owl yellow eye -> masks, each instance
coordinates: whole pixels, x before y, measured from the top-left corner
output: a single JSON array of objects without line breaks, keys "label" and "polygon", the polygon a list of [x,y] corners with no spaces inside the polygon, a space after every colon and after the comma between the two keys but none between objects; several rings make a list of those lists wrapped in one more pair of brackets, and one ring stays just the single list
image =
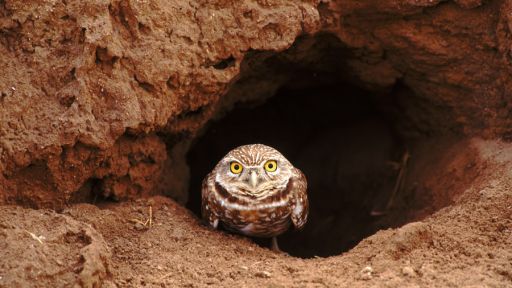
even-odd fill
[{"label": "owl yellow eye", "polygon": [[264,165],[265,170],[268,172],[272,172],[276,171],[277,167],[277,162],[274,160],[271,160],[267,161]]},{"label": "owl yellow eye", "polygon": [[232,173],[236,174],[240,174],[242,172],[243,168],[241,164],[237,162],[236,163],[235,161],[230,163],[230,169]]}]

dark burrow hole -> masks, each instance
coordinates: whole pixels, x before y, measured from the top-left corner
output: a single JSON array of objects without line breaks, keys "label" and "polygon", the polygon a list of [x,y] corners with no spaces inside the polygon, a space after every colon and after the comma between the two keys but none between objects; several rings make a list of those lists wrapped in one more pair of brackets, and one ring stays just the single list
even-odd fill
[{"label": "dark burrow hole", "polygon": [[[368,91],[352,83],[342,63],[343,47],[329,47],[307,53],[326,58],[318,60],[319,65],[291,65],[283,70],[272,68],[276,74],[266,73],[267,77],[279,77],[279,73],[289,75],[274,95],[265,101],[247,101],[236,105],[223,117],[209,124],[190,149],[188,156],[191,175],[188,208],[200,216],[200,200],[201,181],[228,151],[240,145],[255,143],[262,143],[276,148],[296,167],[302,170],[307,177],[310,212],[307,225],[300,231],[290,231],[278,237],[280,248],[291,255],[304,258],[337,255],[352,248],[363,239],[382,229],[400,226],[413,220],[410,211],[418,208],[418,202],[424,201],[409,193],[405,193],[403,187],[404,173],[410,145],[410,123],[403,112],[404,100],[414,96],[401,82],[385,91]],[[282,64],[279,60],[267,58],[266,63]],[[253,77],[260,80],[261,74]],[[257,240],[258,244],[266,242]]]}]

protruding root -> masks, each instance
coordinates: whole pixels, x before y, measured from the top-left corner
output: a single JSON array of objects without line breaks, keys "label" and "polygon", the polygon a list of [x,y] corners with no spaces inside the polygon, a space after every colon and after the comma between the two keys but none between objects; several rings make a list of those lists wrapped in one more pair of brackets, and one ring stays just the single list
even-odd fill
[{"label": "protruding root", "polygon": [[406,175],[407,168],[407,164],[410,157],[410,153],[406,150],[403,156],[401,161],[398,175],[391,195],[386,206],[386,210],[389,210],[393,205],[396,195],[401,194],[402,191],[404,187]]},{"label": "protruding root", "polygon": [[401,194],[405,184],[407,165],[410,155],[408,151],[406,150],[403,155],[400,163],[391,163],[395,166],[398,171],[398,174],[391,194],[384,209],[385,210],[375,209],[370,212],[372,216],[380,216],[386,214],[392,207],[394,203],[395,199],[397,195]]}]

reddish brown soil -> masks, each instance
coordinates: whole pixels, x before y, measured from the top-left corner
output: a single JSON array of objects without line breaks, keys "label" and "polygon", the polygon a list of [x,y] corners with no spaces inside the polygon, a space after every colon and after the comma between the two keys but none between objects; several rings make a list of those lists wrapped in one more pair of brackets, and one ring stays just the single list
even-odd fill
[{"label": "reddish brown soil", "polygon": [[[152,0],[69,1],[0,0],[0,227],[0,286],[95,287],[184,286],[373,287],[512,287],[512,148],[506,141],[512,140],[512,2],[474,0],[316,1],[269,0],[215,1],[174,1]],[[302,146],[305,169],[318,170],[311,151],[333,149],[332,163],[345,159],[340,146],[369,157],[354,157],[337,167],[343,172],[357,165],[364,180],[369,170],[386,166],[388,152],[404,148],[393,143],[395,133],[411,154],[406,181],[390,210],[362,234],[389,227],[367,238],[348,252],[328,258],[301,259],[269,251],[244,238],[206,229],[183,205],[195,196],[186,156],[211,119],[219,118],[242,103],[262,103],[283,87],[298,89],[327,86],[337,84],[328,101],[319,101],[314,90],[309,96],[312,114],[290,104],[287,111],[302,111],[301,117],[322,118],[327,108],[343,107],[350,112],[347,95],[352,93],[343,82],[363,90],[390,125],[373,125],[362,133],[354,122],[334,122],[353,132],[342,134],[337,126]],[[325,229],[317,239],[310,229],[284,239],[288,246],[295,242],[330,247],[354,235],[341,227],[363,223],[345,215],[341,205],[331,213],[342,222],[335,223],[311,216],[311,225]],[[338,186],[332,186],[317,211],[339,202]],[[131,220],[147,218],[147,207],[153,207],[153,227],[147,228]],[[291,116],[281,131],[299,129]],[[357,140],[345,146],[349,135]],[[307,173],[319,183],[323,178]],[[385,199],[387,195],[366,189]],[[233,139],[224,136],[225,145]],[[368,161],[375,155],[380,161]]]},{"label": "reddish brown soil", "polygon": [[[508,1],[418,1],[414,0],[384,1],[290,1],[280,0],[195,3],[152,0],[150,6],[145,2],[118,0],[101,2],[79,1],[50,2],[8,0],[0,2],[0,140],[0,203],[15,203],[27,206],[61,209],[68,203],[79,202],[98,184],[103,195],[119,198],[166,193],[184,204],[188,195],[185,155],[190,143],[207,121],[231,108],[235,102],[268,98],[285,83],[321,82],[326,73],[336,80],[352,81],[372,91],[388,91],[399,99],[400,112],[407,120],[408,128],[418,133],[430,133],[437,130],[479,133],[488,137],[507,138],[511,135],[510,33],[511,5]],[[298,81],[291,74],[310,68]],[[341,50],[327,50],[335,45]]]},{"label": "reddish brown soil", "polygon": [[[396,229],[383,230],[364,240],[353,249],[339,256],[326,258],[301,259],[273,252],[257,245],[245,238],[209,229],[187,210],[167,198],[161,197],[122,203],[104,203],[98,207],[87,204],[77,204],[67,209],[61,214],[46,210],[33,210],[3,205],[0,211],[0,235],[3,254],[0,261],[0,287],[25,287],[35,285],[58,287],[70,286],[74,283],[81,283],[86,287],[101,278],[105,287],[202,287],[206,286],[221,287],[487,287],[512,287],[512,144],[475,139],[460,145],[442,161],[455,178],[464,175],[466,161],[460,157],[469,150],[476,154],[478,160],[475,164],[477,176],[462,179],[469,186],[454,198],[452,204],[428,217]],[[152,226],[147,228],[133,220],[147,221],[150,207],[152,207]],[[441,178],[437,184],[449,184],[450,180]],[[29,232],[42,237],[40,244]],[[442,186],[433,191],[443,191]],[[446,195],[435,195],[442,199]]]},{"label": "reddish brown soil", "polygon": [[0,248],[2,252],[0,268],[0,287],[26,287],[30,286],[51,287],[68,287],[75,283],[85,287],[98,287],[106,276],[111,255],[107,244],[100,233],[89,225],[75,220],[70,217],[47,210],[32,210],[11,206],[3,206],[0,210]]}]

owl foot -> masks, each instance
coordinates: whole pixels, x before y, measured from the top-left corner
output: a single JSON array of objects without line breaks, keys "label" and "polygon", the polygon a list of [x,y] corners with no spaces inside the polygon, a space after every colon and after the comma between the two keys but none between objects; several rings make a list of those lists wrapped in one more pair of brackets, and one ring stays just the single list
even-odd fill
[{"label": "owl foot", "polygon": [[272,237],[271,250],[275,252],[282,252],[279,248],[278,244],[277,237]]}]

